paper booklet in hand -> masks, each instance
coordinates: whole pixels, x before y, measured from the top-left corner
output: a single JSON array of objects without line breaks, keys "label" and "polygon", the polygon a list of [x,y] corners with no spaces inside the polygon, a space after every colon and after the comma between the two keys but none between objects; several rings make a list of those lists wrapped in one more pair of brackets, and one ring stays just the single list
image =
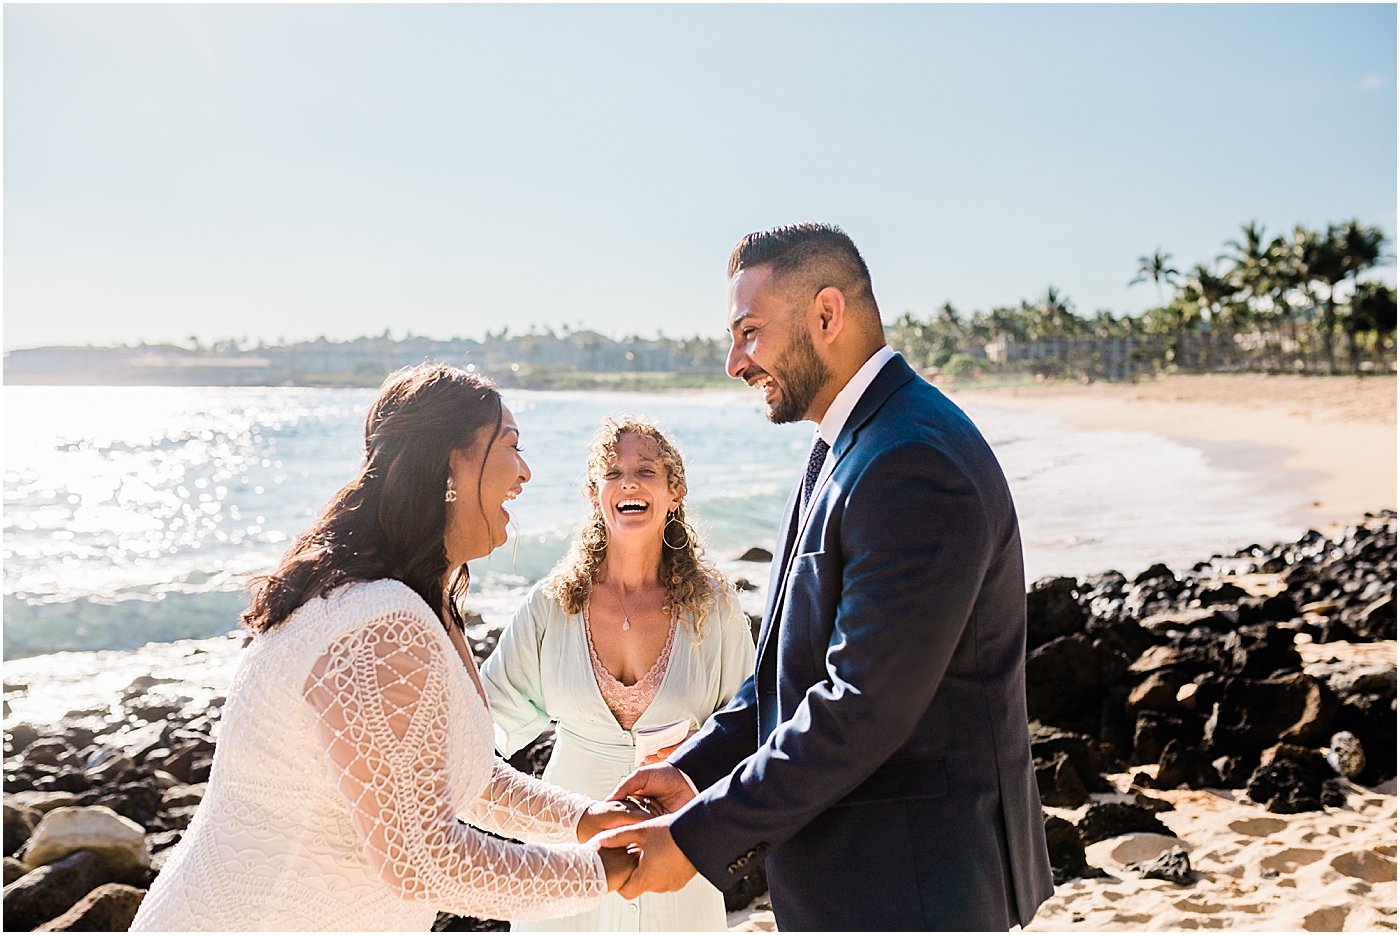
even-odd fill
[{"label": "paper booklet in hand", "polygon": [[636,753],[634,766],[640,766],[645,759],[663,749],[679,743],[685,740],[689,731],[690,718],[683,718],[661,726],[645,728],[636,731]]}]

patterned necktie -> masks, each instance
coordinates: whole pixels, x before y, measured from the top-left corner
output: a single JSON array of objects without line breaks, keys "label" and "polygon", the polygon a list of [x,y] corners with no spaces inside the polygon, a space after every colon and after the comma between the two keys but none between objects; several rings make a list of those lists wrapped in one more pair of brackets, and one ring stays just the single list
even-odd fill
[{"label": "patterned necktie", "polygon": [[804,507],[808,502],[829,450],[829,445],[819,436],[812,447],[803,481],[802,496],[801,502]]}]

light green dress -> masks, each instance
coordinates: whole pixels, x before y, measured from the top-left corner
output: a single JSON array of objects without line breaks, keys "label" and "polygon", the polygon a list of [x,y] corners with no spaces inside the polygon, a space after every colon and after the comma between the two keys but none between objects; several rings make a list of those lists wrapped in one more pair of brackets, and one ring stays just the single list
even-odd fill
[{"label": "light green dress", "polygon": [[[636,731],[688,717],[696,729],[714,712],[724,707],[753,672],[755,652],[749,621],[730,593],[708,614],[697,642],[692,621],[682,616],[673,640],[669,663],[656,697],[630,731],[623,730],[602,697],[593,668],[582,614],[568,615],[541,582],[530,593],[481,669],[492,713],[498,750],[508,758],[556,721],[556,743],[543,779],[596,799],[603,799],[633,770]],[[610,892],[600,907],[585,914],[546,922],[512,923],[512,931],[715,931],[727,928],[722,894],[699,874],[679,892],[664,894],[647,893],[631,901]]]}]

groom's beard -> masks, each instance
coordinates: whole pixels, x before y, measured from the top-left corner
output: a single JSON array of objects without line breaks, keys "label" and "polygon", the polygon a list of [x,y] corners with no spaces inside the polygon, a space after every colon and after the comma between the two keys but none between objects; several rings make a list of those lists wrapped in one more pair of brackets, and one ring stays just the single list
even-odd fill
[{"label": "groom's beard", "polygon": [[[776,425],[799,421],[805,416],[817,394],[831,377],[830,370],[817,354],[810,335],[806,329],[795,323],[791,343],[775,363],[771,375],[778,381],[780,391],[778,401],[767,411],[767,418]],[[748,369],[743,376],[746,381],[768,372],[755,366]]]}]

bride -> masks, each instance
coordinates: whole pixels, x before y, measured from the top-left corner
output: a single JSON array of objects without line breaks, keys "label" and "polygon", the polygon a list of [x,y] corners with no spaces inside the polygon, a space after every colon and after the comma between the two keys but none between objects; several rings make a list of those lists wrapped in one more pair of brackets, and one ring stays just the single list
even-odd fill
[{"label": "bride", "polygon": [[[544,919],[589,911],[629,877],[635,858],[586,843],[596,832],[648,817],[630,804],[596,802],[520,774],[493,756],[493,721],[464,635],[458,602],[466,587],[466,564],[507,541],[505,507],[531,475],[520,453],[518,428],[493,385],[476,375],[443,365],[422,365],[390,378],[369,411],[362,468],[272,573],[255,581],[244,622],[254,635],[230,689],[208,792],[183,838],[141,905],[131,930],[429,930],[438,911],[498,919]],[[521,844],[488,835],[477,828],[529,842]]]}]

